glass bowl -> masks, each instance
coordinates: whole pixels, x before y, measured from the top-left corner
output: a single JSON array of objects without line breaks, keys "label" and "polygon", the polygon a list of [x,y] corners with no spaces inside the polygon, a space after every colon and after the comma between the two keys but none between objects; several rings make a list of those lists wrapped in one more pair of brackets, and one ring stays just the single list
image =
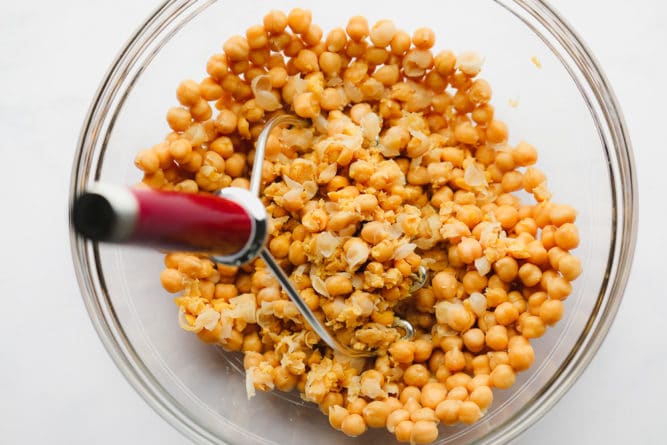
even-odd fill
[{"label": "glass bowl", "polygon": [[[585,268],[566,304],[566,316],[535,343],[536,359],[533,368],[520,374],[513,389],[496,392],[494,404],[482,420],[471,426],[443,427],[438,444],[505,443],[546,413],[582,373],[602,342],[619,307],[632,260],[636,234],[637,198],[631,149],[621,113],[605,77],[584,44],[551,7],[538,0],[433,1],[413,0],[408,9],[404,1],[375,2],[343,1],[300,3],[313,10],[313,20],[326,30],[345,24],[351,15],[362,14],[372,23],[381,18],[392,18],[400,29],[412,30],[427,25],[436,31],[436,49],[475,50],[486,56],[483,76],[492,84],[497,115],[509,125],[511,144],[525,138],[539,148],[539,166],[547,175],[556,202],[568,202],[577,208],[581,242],[576,252]],[[356,440],[331,429],[326,416],[293,394],[263,393],[248,401],[238,357],[205,344],[176,325],[177,309],[158,281],[163,255],[157,251],[93,244],[71,233],[71,246],[82,295],[94,325],[107,350],[132,385],[161,416],[197,443],[261,444],[340,443],[388,444],[396,440],[384,430],[371,430]],[[159,7],[128,42],[103,81],[84,124],[71,178],[71,199],[94,181],[131,185],[141,180],[132,160],[137,151],[161,140],[168,131],[164,118],[166,110],[175,104],[174,89],[183,78],[205,78],[204,64],[228,36],[242,33],[271,9],[290,10],[299,1],[246,1],[172,0]]]}]

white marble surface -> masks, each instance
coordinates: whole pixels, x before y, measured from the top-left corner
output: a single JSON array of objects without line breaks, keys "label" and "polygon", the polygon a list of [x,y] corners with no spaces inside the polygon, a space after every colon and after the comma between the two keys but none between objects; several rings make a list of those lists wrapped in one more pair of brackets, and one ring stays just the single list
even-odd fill
[{"label": "white marble surface", "polygon": [[[0,193],[5,206],[1,214],[0,293],[2,302],[0,332],[0,443],[13,444],[154,444],[182,444],[188,442],[150,409],[123,378],[105,352],[85,312],[74,277],[68,245],[66,198],[71,162],[81,123],[100,79],[128,36],[157,4],[156,0],[76,0],[17,2],[5,0],[0,3],[0,151],[3,164]],[[608,74],[623,107],[634,145],[641,199],[640,231],[633,271],[621,310],[604,344],[586,372],[551,412],[512,443],[517,444],[666,444],[667,425],[663,415],[667,391],[667,350],[664,257],[666,251],[664,191],[667,187],[664,113],[667,96],[665,86],[667,30],[667,6],[660,0],[606,1],[552,0],[554,4],[586,40]]]}]

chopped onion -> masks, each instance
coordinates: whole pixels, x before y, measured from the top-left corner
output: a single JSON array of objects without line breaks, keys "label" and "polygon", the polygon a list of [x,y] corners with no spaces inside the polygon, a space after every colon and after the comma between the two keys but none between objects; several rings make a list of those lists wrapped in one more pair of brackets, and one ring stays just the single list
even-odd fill
[{"label": "chopped onion", "polygon": [[318,276],[311,272],[310,279],[311,277],[311,284],[314,290],[319,294],[323,296],[328,298],[330,296],[326,288],[326,286],[323,280]]},{"label": "chopped onion", "polygon": [[480,275],[484,276],[485,275],[489,273],[491,269],[491,266],[489,260],[485,257],[487,256],[482,255],[481,257],[477,258],[474,262],[475,267]]},{"label": "chopped onion", "polygon": [[457,66],[461,71],[467,75],[472,76],[477,75],[481,70],[482,66],[484,62],[484,57],[478,53],[473,51],[467,51],[460,54],[457,59]]},{"label": "chopped onion", "polygon": [[306,191],[306,195],[308,200],[312,199],[317,193],[319,190],[319,188],[316,182],[312,181],[305,181],[303,185],[304,190]]},{"label": "chopped onion", "polygon": [[254,384],[254,373],[255,367],[253,366],[247,369],[245,373],[245,387],[248,401],[249,400],[256,395]]},{"label": "chopped onion", "polygon": [[321,114],[319,114],[313,119],[313,123],[315,128],[318,133],[323,134],[327,134],[328,132],[328,122],[326,118]]},{"label": "chopped onion", "polygon": [[349,81],[344,81],[343,85],[344,91],[348,99],[352,102],[358,103],[363,101],[363,94],[359,88],[353,82]]},{"label": "chopped onion", "polygon": [[318,234],[316,244],[317,249],[319,254],[326,258],[328,258],[335,252],[341,241],[339,238],[333,235],[329,231],[325,231]]},{"label": "chopped onion", "polygon": [[361,118],[360,125],[362,130],[362,134],[365,139],[369,141],[375,141],[379,134],[382,127],[382,120],[376,113],[370,112]]},{"label": "chopped onion", "polygon": [[412,243],[407,243],[398,247],[395,251],[392,257],[392,259],[400,260],[406,257],[412,253],[413,253],[416,247],[417,247],[416,244]]},{"label": "chopped onion", "polygon": [[487,184],[486,178],[483,172],[475,166],[474,162],[470,162],[466,168],[464,172],[464,180],[469,186],[474,187],[479,187],[486,186]]},{"label": "chopped onion", "polygon": [[485,313],[487,306],[487,301],[486,297],[482,294],[478,292],[474,292],[469,296],[468,300],[470,304],[470,307],[475,314],[480,317]]},{"label": "chopped onion", "polygon": [[332,163],[327,166],[318,176],[318,182],[322,184],[328,183],[336,176],[338,167],[337,163]]}]

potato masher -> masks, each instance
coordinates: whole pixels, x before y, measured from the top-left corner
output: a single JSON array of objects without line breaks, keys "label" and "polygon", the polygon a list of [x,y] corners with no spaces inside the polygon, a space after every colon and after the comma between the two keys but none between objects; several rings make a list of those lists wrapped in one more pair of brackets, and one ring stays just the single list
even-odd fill
[{"label": "potato masher", "polygon": [[[72,207],[71,222],[77,234],[94,241],[125,243],[155,247],[166,250],[189,251],[208,254],[213,261],[227,265],[240,266],[260,257],[275,276],[285,292],[317,335],[332,349],[352,357],[370,357],[376,355],[376,350],[356,350],[340,343],[318,319],[301,297],[266,246],[268,234],[268,213],[259,197],[263,161],[269,133],[278,125],[306,126],[306,121],[288,114],[282,114],[269,119],[258,137],[249,190],[235,187],[223,188],[217,195],[205,194],[191,194],[120,187],[96,182],[77,197]],[[406,332],[402,338],[409,339],[414,335],[414,328],[408,321],[396,317],[392,325]],[[414,292],[424,285],[426,278],[426,269],[421,265],[409,292]]]}]

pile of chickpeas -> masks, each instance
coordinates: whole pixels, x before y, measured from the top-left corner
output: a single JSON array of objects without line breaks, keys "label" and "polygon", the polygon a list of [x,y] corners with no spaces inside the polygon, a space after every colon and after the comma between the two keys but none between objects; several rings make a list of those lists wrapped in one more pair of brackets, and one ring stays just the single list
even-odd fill
[{"label": "pile of chickpeas", "polygon": [[[378,350],[376,358],[351,360],[321,343],[260,258],[241,268],[216,264],[204,256],[175,252],[167,255],[160,279],[165,290],[178,294],[179,324],[206,342],[244,353],[248,395],[257,390],[299,391],[304,399],[317,403],[333,427],[352,437],[363,434],[367,428],[386,428],[398,441],[424,445],[438,439],[438,424],[476,423],[492,405],[494,391],[511,388],[517,374],[534,364],[531,342],[563,317],[564,304],[581,269],[581,262],[569,252],[579,244],[574,208],[552,202],[544,174],[534,166],[538,151],[527,142],[509,145],[507,125],[495,118],[490,84],[479,76],[483,60],[477,53],[433,52],[435,33],[426,27],[407,34],[387,19],[370,25],[364,17],[352,17],[345,28],[334,28],[325,36],[307,10],[296,8],[288,13],[272,11],[242,36],[230,37],[206,65],[207,77],[200,81],[184,80],[175,91],[180,104],[167,112],[170,131],[163,142],[138,154],[135,163],[143,172],[146,187],[190,193],[213,193],[227,186],[248,188],[252,163],[262,161],[262,197],[271,219],[268,248],[291,279],[300,296],[340,342],[357,350]],[[267,120],[279,113],[293,113],[309,121],[307,128],[281,128],[271,132],[263,161],[254,159],[256,138]],[[417,336],[407,341],[392,323],[397,316],[412,322]],[[429,270],[424,287],[411,293],[420,266]],[[535,201],[524,203],[513,193],[524,189]]]}]

